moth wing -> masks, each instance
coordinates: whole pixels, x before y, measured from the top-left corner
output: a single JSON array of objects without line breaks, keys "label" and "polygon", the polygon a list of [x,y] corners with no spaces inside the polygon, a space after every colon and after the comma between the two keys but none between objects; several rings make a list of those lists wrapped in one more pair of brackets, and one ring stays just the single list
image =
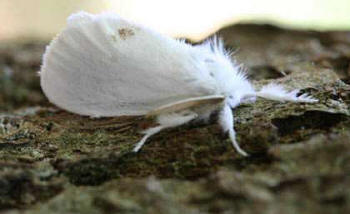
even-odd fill
[{"label": "moth wing", "polygon": [[66,110],[83,115],[96,116],[141,115],[166,104],[195,97],[211,95],[215,89],[215,80],[211,78],[204,64],[198,58],[198,50],[190,45],[163,35],[125,20],[114,14],[108,13],[94,15],[82,12],[71,16],[68,20],[68,26],[51,43],[47,48],[43,58],[43,63],[40,74],[41,78],[41,86],[45,94],[51,102]]},{"label": "moth wing", "polygon": [[190,98],[172,103],[167,104],[162,106],[147,113],[147,116],[152,116],[170,113],[177,112],[184,110],[188,110],[195,109],[201,107],[205,108],[206,105],[213,106],[221,104],[224,101],[225,97],[220,95],[212,95],[210,96],[206,96],[200,97]]}]

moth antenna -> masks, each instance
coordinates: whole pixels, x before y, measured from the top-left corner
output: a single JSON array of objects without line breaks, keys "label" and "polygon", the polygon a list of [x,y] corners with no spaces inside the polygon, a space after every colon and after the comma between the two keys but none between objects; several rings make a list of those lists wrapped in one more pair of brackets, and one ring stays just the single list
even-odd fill
[{"label": "moth antenna", "polygon": [[259,91],[255,94],[259,97],[272,100],[284,102],[285,101],[298,102],[313,103],[318,102],[318,100],[309,95],[305,93],[299,96],[297,96],[299,92],[299,90],[293,90],[289,91],[283,88],[283,86],[276,84],[271,83],[265,86]]},{"label": "moth antenna", "polygon": [[196,113],[187,111],[185,111],[178,113],[174,113],[162,115],[157,116],[157,122],[161,125],[154,127],[150,128],[142,132],[145,134],[143,138],[137,143],[133,150],[134,152],[138,152],[142,147],[145,143],[147,139],[153,135],[158,133],[162,130],[166,128],[177,127],[189,122],[199,116]]},{"label": "moth antenna", "polygon": [[243,156],[248,156],[248,154],[242,149],[240,147],[236,140],[236,135],[234,129],[233,114],[231,108],[227,105],[225,105],[223,109],[220,113],[219,118],[219,122],[224,132],[229,132],[229,137],[231,141],[233,146],[237,152]]}]

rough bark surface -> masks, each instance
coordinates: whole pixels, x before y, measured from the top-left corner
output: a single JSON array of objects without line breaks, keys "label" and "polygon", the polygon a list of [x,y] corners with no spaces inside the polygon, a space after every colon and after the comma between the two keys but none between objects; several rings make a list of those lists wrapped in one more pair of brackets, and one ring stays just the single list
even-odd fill
[{"label": "rough bark surface", "polygon": [[167,130],[153,137],[138,154],[131,153],[134,143],[142,137],[138,132],[150,123],[146,119],[138,117],[126,117],[93,119],[65,112],[49,104],[40,89],[37,72],[40,68],[41,58],[45,44],[40,42],[22,43],[0,43],[0,213],[28,213],[227,213],[350,213],[350,85],[350,32],[311,32],[286,30],[266,25],[235,25],[221,30],[217,33],[223,37],[228,48],[237,49],[236,60],[245,65],[257,88],[269,82],[281,83],[290,88],[301,88],[321,101],[316,104],[296,104],[259,100],[253,105],[244,105],[235,110],[237,137],[240,144],[251,156],[247,158],[239,156],[216,124],[194,124]]}]

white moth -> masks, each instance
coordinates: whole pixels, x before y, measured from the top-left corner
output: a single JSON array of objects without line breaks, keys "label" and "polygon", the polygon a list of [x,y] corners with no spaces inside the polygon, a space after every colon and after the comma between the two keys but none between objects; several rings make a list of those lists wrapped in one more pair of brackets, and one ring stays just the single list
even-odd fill
[{"label": "white moth", "polygon": [[212,112],[219,111],[219,123],[224,131],[229,133],[230,139],[235,149],[242,155],[247,156],[246,152],[241,149],[236,141],[232,109],[242,103],[254,102],[256,97],[260,97],[280,101],[305,102],[316,102],[317,100],[305,94],[297,96],[298,90],[288,92],[278,85],[272,84],[263,87],[260,91],[256,91],[238,65],[233,62],[229,53],[225,51],[222,41],[216,39],[208,41],[202,44],[193,46],[182,41],[165,36],[147,28],[123,19],[114,13],[104,13],[95,15],[84,12],[80,12],[69,16],[68,25],[51,43],[47,48],[43,58],[43,64],[40,72],[42,89],[50,101],[59,107],[74,113],[96,117],[106,117],[126,115],[152,115],[156,117],[158,125],[144,131],[144,136],[136,145],[133,151],[138,152],[149,137],[166,128],[180,126],[193,120],[208,119]]}]

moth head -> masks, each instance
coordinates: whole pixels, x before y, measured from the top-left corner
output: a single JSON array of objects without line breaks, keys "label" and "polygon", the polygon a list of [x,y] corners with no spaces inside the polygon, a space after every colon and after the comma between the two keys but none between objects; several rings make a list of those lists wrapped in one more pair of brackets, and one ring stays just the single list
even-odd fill
[{"label": "moth head", "polygon": [[239,105],[242,104],[252,103],[255,102],[256,98],[256,93],[253,87],[249,81],[247,80],[245,80],[241,82],[235,82],[238,84],[233,85],[229,94],[227,95],[226,96],[226,103],[232,108],[234,108]]}]

